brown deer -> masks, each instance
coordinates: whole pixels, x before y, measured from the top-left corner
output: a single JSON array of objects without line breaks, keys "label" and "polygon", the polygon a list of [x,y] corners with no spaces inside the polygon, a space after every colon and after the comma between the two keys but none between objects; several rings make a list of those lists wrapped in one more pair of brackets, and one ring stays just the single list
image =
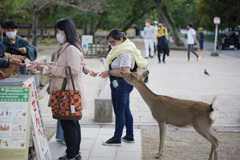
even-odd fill
[{"label": "brown deer", "polygon": [[144,77],[145,79],[149,73],[148,70],[141,75],[135,72],[130,73],[126,73],[122,72],[121,74],[126,81],[133,86],[138,90],[142,97],[149,107],[151,111],[154,118],[158,123],[160,131],[160,140],[159,151],[155,157],[155,158],[159,158],[163,153],[163,148],[164,140],[166,129],[166,125],[169,124],[179,127],[183,127],[192,126],[195,130],[212,144],[211,151],[209,156],[209,160],[212,160],[213,154],[214,152],[214,160],[218,160],[218,140],[211,133],[211,126],[217,117],[217,112],[214,106],[215,102],[216,102],[217,96],[213,97],[212,104],[209,104],[199,101],[186,100],[178,99],[166,96],[158,95],[154,94],[145,84],[143,81]]}]

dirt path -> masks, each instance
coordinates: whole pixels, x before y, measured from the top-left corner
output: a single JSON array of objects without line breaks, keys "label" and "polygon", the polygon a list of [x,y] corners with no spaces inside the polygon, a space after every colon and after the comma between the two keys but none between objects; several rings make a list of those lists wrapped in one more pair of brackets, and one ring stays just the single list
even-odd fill
[{"label": "dirt path", "polygon": [[[165,139],[164,150],[164,154],[161,160],[207,160],[210,152],[211,144],[197,133],[198,132],[193,131],[167,130]],[[219,142],[219,160],[240,160],[240,133],[215,132],[214,131],[214,135],[218,138]],[[158,152],[159,144],[159,132],[158,127],[147,129],[142,129],[142,147],[143,157],[142,155],[143,160],[155,160],[154,155]]]}]

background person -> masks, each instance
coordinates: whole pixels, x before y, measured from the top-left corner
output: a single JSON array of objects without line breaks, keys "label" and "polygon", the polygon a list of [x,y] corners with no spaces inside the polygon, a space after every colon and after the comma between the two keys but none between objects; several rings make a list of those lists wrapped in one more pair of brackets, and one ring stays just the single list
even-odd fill
[{"label": "background person", "polygon": [[0,43],[2,41],[3,37],[6,37],[6,34],[4,28],[4,22],[0,20]]},{"label": "background person", "polygon": [[195,31],[192,27],[193,27],[191,23],[190,22],[187,26],[188,30],[189,30],[187,34],[187,38],[188,50],[187,49],[188,55],[188,62],[190,62],[190,51],[197,57],[197,61],[199,61],[201,57],[201,56],[198,55],[194,50],[194,44],[197,44],[196,32]]},{"label": "background person", "polygon": [[58,142],[60,142],[65,145],[66,143],[64,137],[64,133],[61,125],[61,121],[59,119],[57,122],[56,132],[56,136],[55,137]]},{"label": "background person", "polygon": [[165,62],[165,56],[168,55],[169,57],[169,47],[168,42],[166,38],[167,36],[168,38],[168,33],[167,28],[164,27],[162,22],[160,21],[159,20],[158,24],[157,37],[158,58],[158,63],[161,63],[161,55],[163,52],[163,58],[162,60],[164,64]]},{"label": "background person", "polygon": [[203,43],[204,37],[203,28],[200,28],[199,37],[199,41],[200,51],[203,51]]},{"label": "background person", "polygon": [[[145,58],[151,57],[152,59],[154,55],[154,47],[155,31],[154,26],[150,25],[151,24],[149,18],[147,21],[146,19],[146,24],[145,24],[146,26],[144,28],[144,33],[143,35],[145,47]],[[149,52],[149,47],[150,49],[150,55]]]},{"label": "background person", "polygon": [[[131,113],[129,103],[130,105],[130,97],[129,99],[130,94],[134,87],[127,83],[120,74],[122,72],[130,72],[134,70],[135,64],[139,67],[146,67],[148,61],[142,57],[140,51],[136,49],[136,47],[133,42],[126,38],[124,34],[118,29],[114,29],[109,32],[107,38],[112,48],[107,57],[106,62],[106,71],[101,72],[100,77],[105,78],[109,76],[110,80],[111,96],[115,117],[115,129],[114,136],[102,144],[105,145],[121,145],[121,140],[132,143],[134,142],[133,125],[133,118]],[[126,126],[126,134],[122,139],[122,134],[124,126]]]}]

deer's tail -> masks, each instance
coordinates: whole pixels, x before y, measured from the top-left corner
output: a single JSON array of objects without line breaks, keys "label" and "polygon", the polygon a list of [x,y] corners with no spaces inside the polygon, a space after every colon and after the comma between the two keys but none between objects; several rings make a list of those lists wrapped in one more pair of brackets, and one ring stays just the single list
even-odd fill
[{"label": "deer's tail", "polygon": [[211,121],[215,121],[218,117],[218,111],[216,107],[217,96],[216,94],[212,100],[212,103],[210,105],[210,118],[213,120]]}]

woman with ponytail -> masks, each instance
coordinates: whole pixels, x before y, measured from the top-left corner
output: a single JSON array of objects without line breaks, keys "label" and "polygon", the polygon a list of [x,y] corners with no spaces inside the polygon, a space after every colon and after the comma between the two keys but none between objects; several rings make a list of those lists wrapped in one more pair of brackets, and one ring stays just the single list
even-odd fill
[{"label": "woman with ponytail", "polygon": [[[130,109],[130,103],[129,99],[131,91],[133,90],[133,86],[127,83],[120,74],[122,72],[130,72],[134,71],[138,67],[146,67],[148,61],[142,57],[140,51],[136,48],[135,44],[125,37],[124,33],[117,29],[112,29],[107,37],[108,42],[112,49],[110,51],[106,59],[106,71],[102,72],[99,76],[103,78],[110,77],[111,97],[115,115],[116,116],[115,121],[115,129],[114,136],[105,142],[103,142],[103,145],[121,145],[122,140],[126,142],[132,143],[134,142],[133,125],[133,118]],[[122,134],[124,126],[126,126],[126,134],[122,139]]]}]

